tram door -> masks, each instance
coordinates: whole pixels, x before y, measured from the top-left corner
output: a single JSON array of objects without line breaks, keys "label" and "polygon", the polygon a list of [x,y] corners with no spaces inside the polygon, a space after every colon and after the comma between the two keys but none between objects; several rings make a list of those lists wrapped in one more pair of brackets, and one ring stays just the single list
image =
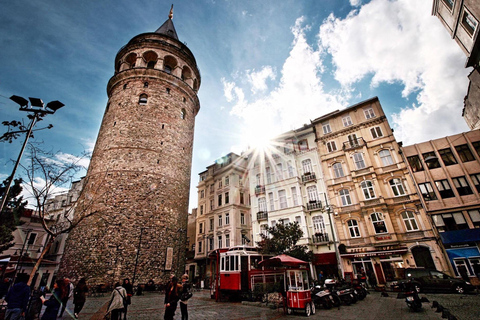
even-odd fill
[{"label": "tram door", "polygon": [[249,289],[248,269],[248,256],[241,256],[241,291],[248,291]]}]

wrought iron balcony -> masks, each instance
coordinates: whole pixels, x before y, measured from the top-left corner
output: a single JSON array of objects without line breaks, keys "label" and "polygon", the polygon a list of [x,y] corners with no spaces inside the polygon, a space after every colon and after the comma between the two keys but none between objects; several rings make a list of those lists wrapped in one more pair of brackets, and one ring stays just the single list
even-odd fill
[{"label": "wrought iron balcony", "polygon": [[315,173],[307,173],[302,175],[302,183],[304,183],[314,180],[316,180],[316,176]]},{"label": "wrought iron balcony", "polygon": [[312,236],[312,241],[314,244],[327,243],[329,242],[329,239],[328,234],[324,233],[317,233]]},{"label": "wrought iron balcony", "polygon": [[268,218],[268,212],[266,211],[261,211],[257,212],[257,221],[263,220],[267,220]]},{"label": "wrought iron balcony", "polygon": [[316,202],[311,202],[307,203],[307,209],[308,211],[321,210],[322,208],[322,202],[320,201],[314,201]]},{"label": "wrought iron balcony", "polygon": [[366,144],[365,140],[361,137],[355,139],[347,141],[343,143],[343,149],[344,151],[359,148],[365,146],[366,146]]},{"label": "wrought iron balcony", "polygon": [[257,196],[261,194],[265,194],[265,186],[263,185],[257,185],[255,188],[255,195]]}]

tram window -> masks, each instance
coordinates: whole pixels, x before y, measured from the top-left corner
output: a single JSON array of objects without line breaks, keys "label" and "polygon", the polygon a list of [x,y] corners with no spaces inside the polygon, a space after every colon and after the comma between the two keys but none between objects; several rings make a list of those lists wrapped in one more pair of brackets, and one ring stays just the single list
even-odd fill
[{"label": "tram window", "polygon": [[236,270],[235,261],[235,256],[230,256],[230,269],[231,271],[235,271]]},{"label": "tram window", "polygon": [[229,256],[225,257],[225,261],[226,259],[225,264],[225,271],[229,271],[230,267],[229,269],[229,257],[227,257]]},{"label": "tram window", "polygon": [[225,258],[223,257],[221,257],[221,271],[225,271]]},{"label": "tram window", "polygon": [[239,270],[238,265],[239,267],[239,256],[237,256],[239,255],[235,256],[235,270],[237,271]]},{"label": "tram window", "polygon": [[258,264],[260,260],[261,262],[261,257],[259,256],[252,256],[251,259],[251,268],[254,269],[258,269]]}]

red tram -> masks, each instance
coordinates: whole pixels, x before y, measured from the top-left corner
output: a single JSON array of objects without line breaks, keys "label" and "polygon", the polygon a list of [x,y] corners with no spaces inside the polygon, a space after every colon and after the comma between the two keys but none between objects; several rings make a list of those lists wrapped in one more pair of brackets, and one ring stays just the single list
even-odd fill
[{"label": "red tram", "polygon": [[218,249],[214,251],[209,255],[211,263],[212,276],[211,287],[211,297],[217,300],[247,297],[251,298],[254,290],[258,285],[263,286],[267,284],[279,284],[279,292],[282,292],[285,307],[288,314],[290,314],[294,311],[302,311],[308,316],[315,313],[315,307],[311,297],[311,292],[309,286],[309,276],[308,263],[304,261],[285,255],[273,257],[260,254],[255,247],[242,246],[238,246],[228,249]]}]

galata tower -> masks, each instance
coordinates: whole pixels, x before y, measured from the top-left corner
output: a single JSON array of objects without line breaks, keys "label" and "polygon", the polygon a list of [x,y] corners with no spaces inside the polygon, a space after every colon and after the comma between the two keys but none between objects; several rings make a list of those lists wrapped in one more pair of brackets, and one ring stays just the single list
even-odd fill
[{"label": "galata tower", "polygon": [[[197,95],[201,79],[194,55],[178,37],[172,20],[173,5],[169,17],[162,26],[154,32],[137,35],[118,51],[115,60],[115,72],[107,86],[108,101],[85,181],[84,202],[84,208],[78,207],[75,212],[92,211],[96,213],[85,219],[69,234],[60,268],[59,276],[68,276],[75,279],[86,277],[89,284],[110,284],[125,278],[134,278],[135,284],[144,283],[152,279],[155,283],[163,282],[172,272],[180,275],[184,273],[186,234],[195,119],[200,107]],[[90,199],[94,206],[86,206]]]}]

